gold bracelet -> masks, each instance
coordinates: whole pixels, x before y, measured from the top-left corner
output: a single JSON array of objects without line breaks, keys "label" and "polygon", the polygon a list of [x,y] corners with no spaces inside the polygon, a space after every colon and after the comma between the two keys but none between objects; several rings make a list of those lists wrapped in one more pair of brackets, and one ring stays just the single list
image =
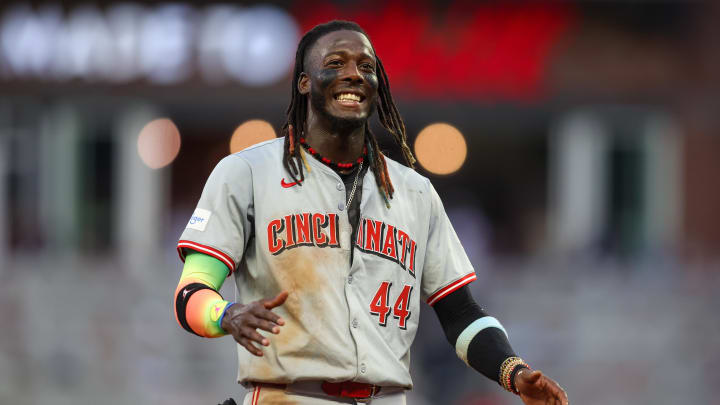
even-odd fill
[{"label": "gold bracelet", "polygon": [[529,367],[521,358],[517,357],[510,357],[505,360],[501,365],[500,370],[500,385],[506,390],[513,393],[517,394],[519,393],[512,389],[511,378],[513,371],[519,366],[523,365],[529,368]]}]

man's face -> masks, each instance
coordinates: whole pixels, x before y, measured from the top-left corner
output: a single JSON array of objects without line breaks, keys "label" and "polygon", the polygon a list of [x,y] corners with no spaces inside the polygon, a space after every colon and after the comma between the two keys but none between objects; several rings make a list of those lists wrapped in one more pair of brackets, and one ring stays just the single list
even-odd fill
[{"label": "man's face", "polygon": [[315,112],[329,121],[333,129],[354,128],[363,125],[374,111],[377,97],[378,82],[376,74],[376,61],[370,42],[361,32],[342,30],[329,33],[319,38],[311,48],[304,63],[306,77],[301,76],[299,87],[301,92],[310,93],[311,106]]}]

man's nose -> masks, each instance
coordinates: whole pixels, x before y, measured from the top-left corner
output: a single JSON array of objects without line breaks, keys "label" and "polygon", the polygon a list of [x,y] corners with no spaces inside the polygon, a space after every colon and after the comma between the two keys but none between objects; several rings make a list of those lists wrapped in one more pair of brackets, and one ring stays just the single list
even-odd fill
[{"label": "man's nose", "polygon": [[352,62],[346,64],[345,68],[343,69],[342,74],[341,80],[353,83],[361,83],[365,80],[360,72],[358,65]]}]

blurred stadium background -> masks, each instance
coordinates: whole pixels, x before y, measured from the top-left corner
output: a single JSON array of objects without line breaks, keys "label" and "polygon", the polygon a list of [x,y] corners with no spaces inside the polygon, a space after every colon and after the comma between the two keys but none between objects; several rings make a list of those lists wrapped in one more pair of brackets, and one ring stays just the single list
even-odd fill
[{"label": "blurred stadium background", "polygon": [[[237,2],[1,2],[0,14],[0,404],[214,404],[244,391],[234,381],[236,359],[231,339],[205,340],[189,335],[174,323],[170,302],[181,268],[174,245],[193,209],[208,173],[222,156],[277,133],[289,100],[289,73],[299,35],[317,23],[336,18],[357,20],[369,33],[387,69],[393,91],[425,174],[433,181],[480,277],[471,286],[478,301],[505,323],[517,352],[565,386],[572,403],[587,405],[662,404],[720,404],[720,181],[720,1],[620,1],[398,2],[301,1]],[[426,308],[413,352],[414,389],[409,404],[517,404],[521,401],[463,365],[446,342],[434,314]],[[389,137],[383,137],[389,155],[398,156]],[[222,294],[234,295],[227,282]]]}]

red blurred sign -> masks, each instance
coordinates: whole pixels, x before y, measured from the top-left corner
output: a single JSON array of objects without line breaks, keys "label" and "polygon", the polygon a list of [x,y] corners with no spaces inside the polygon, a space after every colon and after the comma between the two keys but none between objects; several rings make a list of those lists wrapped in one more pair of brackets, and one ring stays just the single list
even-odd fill
[{"label": "red blurred sign", "polygon": [[423,2],[397,1],[387,4],[383,2],[363,3],[362,7],[339,8],[330,2],[311,3],[302,1],[302,7],[294,11],[304,33],[318,23],[336,19],[345,19],[357,22],[367,31],[376,50],[386,68],[393,90],[408,96],[463,99],[535,100],[542,97],[544,76],[553,51],[575,16],[567,4],[507,3],[503,4],[464,2],[455,2],[440,13],[434,12],[431,6]]}]

